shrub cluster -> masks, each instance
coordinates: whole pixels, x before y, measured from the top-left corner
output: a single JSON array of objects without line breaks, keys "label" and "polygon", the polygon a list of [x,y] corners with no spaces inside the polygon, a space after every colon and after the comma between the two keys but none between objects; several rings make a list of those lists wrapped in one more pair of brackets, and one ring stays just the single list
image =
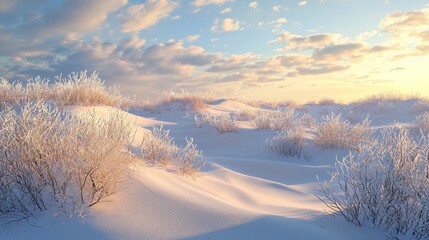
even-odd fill
[{"label": "shrub cluster", "polygon": [[99,75],[95,72],[89,75],[85,70],[80,72],[73,72],[65,78],[58,76],[53,84],[49,84],[48,80],[38,77],[29,79],[25,85],[18,83],[9,83],[5,78],[0,78],[0,103],[18,103],[22,101],[31,101],[46,100],[53,101],[62,105],[71,105],[75,104],[86,105],[96,105],[98,104],[110,106],[121,106],[123,99],[120,95],[116,87],[106,88],[103,81],[97,76]]},{"label": "shrub cluster", "polygon": [[295,112],[293,108],[286,108],[273,111],[258,111],[253,119],[251,119],[251,124],[257,129],[273,129],[280,132],[293,128],[299,125],[311,126],[314,122],[314,119],[310,115],[306,114],[299,116]]},{"label": "shrub cluster", "polygon": [[295,157],[299,158],[304,157],[307,161],[311,157],[307,154],[303,154],[303,148],[305,144],[305,131],[304,127],[300,126],[295,128],[278,132],[274,138],[267,142],[267,146],[273,151],[284,157]]},{"label": "shrub cluster", "polygon": [[226,114],[216,115],[207,114],[203,115],[195,115],[194,119],[197,126],[197,127],[201,128],[203,123],[206,123],[215,128],[221,134],[223,134],[229,132],[233,132],[237,129],[235,116],[230,114]]},{"label": "shrub cluster", "polygon": [[66,214],[76,214],[97,203],[105,197],[115,192],[123,179],[124,168],[131,157],[125,148],[129,143],[132,129],[125,120],[117,113],[112,112],[110,117],[106,119],[98,118],[94,116],[84,120],[77,117],[68,112],[60,110],[56,105],[39,102],[28,102],[16,110],[11,106],[0,112],[0,215],[17,215],[21,217],[27,217],[32,215],[36,212],[44,211],[54,206]]},{"label": "shrub cluster", "polygon": [[323,193],[319,198],[333,211],[344,216],[346,220],[358,226],[370,224],[381,229],[389,236],[395,239],[402,235],[409,235],[416,239],[429,239],[429,141],[423,137],[417,141],[411,138],[408,130],[403,128],[395,129],[391,128],[382,132],[380,137],[371,144],[365,146],[357,156],[351,154],[343,159],[337,162],[337,170],[331,174],[331,180],[321,184]]},{"label": "shrub cluster", "polygon": [[413,104],[412,108],[414,112],[424,112],[429,111],[429,99],[420,99],[414,104]]},{"label": "shrub cluster", "polygon": [[162,96],[155,102],[151,104],[145,102],[141,108],[146,109],[154,113],[158,113],[159,114],[167,111],[171,111],[171,105],[176,105],[177,109],[183,111],[189,110],[196,111],[200,111],[205,108],[207,104],[213,102],[214,98],[210,94],[204,93],[191,93],[187,91],[184,90],[176,92],[174,91],[164,92]]},{"label": "shrub cluster", "polygon": [[415,126],[423,131],[428,131],[429,129],[429,112],[427,112],[423,114],[416,117]]},{"label": "shrub cluster", "polygon": [[321,148],[340,149],[353,150],[358,151],[360,146],[361,145],[369,142],[372,134],[372,131],[370,127],[370,122],[367,117],[360,123],[353,125],[347,120],[342,120],[341,114],[336,114],[332,113],[322,117],[322,122],[318,124],[317,129],[315,135],[314,143]]},{"label": "shrub cluster", "polygon": [[163,130],[163,126],[159,127],[154,127],[151,134],[146,135],[144,138],[140,148],[140,153],[143,158],[153,164],[170,165],[174,166],[177,171],[184,175],[194,175],[205,164],[205,160],[202,154],[202,151],[197,150],[192,138],[186,140],[187,144],[184,147],[176,145],[170,135],[169,130]]}]

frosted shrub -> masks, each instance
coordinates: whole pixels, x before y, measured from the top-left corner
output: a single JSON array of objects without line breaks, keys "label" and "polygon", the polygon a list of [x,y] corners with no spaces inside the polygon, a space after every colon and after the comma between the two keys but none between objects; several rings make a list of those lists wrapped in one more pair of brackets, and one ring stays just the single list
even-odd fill
[{"label": "frosted shrub", "polygon": [[196,125],[198,128],[202,128],[203,123],[203,119],[199,116],[201,115],[195,114],[194,117],[194,121]]},{"label": "frosted shrub", "polygon": [[[276,136],[271,140],[267,142],[267,146],[273,151],[284,157],[294,157],[301,158],[302,156],[303,147],[305,143],[305,131],[303,127],[299,127],[294,129],[278,132]],[[306,159],[309,160],[308,155],[305,155]]]},{"label": "frosted shrub", "polygon": [[397,240],[400,235],[407,235],[417,239],[429,239],[429,177],[429,141],[423,137],[417,141],[411,138],[408,130],[403,128],[395,129],[391,128],[382,132],[380,137],[371,144],[364,147],[360,153],[356,156],[352,154],[337,162],[336,171],[331,174],[331,180],[321,184],[323,194],[319,198],[335,213],[341,214],[348,221],[358,226],[370,224],[381,229],[389,236]]},{"label": "frosted shrub", "polygon": [[29,101],[46,100],[52,100],[53,94],[53,89],[49,86],[49,82],[47,79],[43,79],[40,77],[34,77],[36,78],[31,78],[27,80],[27,83],[24,90],[23,100]]},{"label": "frosted shrub", "polygon": [[151,134],[146,135],[143,140],[140,150],[140,153],[143,158],[153,164],[172,165],[180,173],[184,175],[194,175],[204,165],[205,161],[201,151],[197,150],[192,138],[186,140],[187,143],[185,147],[180,147],[175,144],[170,134],[169,130],[163,130],[163,126],[158,127],[154,127]]},{"label": "frosted shrub", "polygon": [[235,121],[236,123],[235,117],[229,114],[223,114],[218,116],[210,115],[205,115],[204,117],[206,122],[210,125],[216,128],[219,133],[222,134],[235,131],[237,127],[236,128]]},{"label": "frosted shrub", "polygon": [[318,124],[318,126],[315,135],[314,143],[318,146],[322,148],[341,149],[345,149],[358,151],[361,144],[368,143],[372,134],[372,131],[370,127],[370,121],[366,119],[360,123],[353,125],[348,121],[342,119],[341,114],[335,115],[337,114],[332,113],[327,115],[322,118],[322,122]]},{"label": "frosted shrub", "polygon": [[414,112],[424,112],[429,111],[429,99],[420,99],[414,104],[413,104],[412,108]]},{"label": "frosted shrub", "polygon": [[424,131],[425,131],[429,130],[429,112],[427,112],[419,116],[417,116],[415,123],[416,128],[418,128]]},{"label": "frosted shrub", "polygon": [[99,78],[98,73],[94,72],[92,74],[88,75],[86,71],[76,72],[78,73],[73,72],[65,78],[61,76],[57,77],[57,81],[52,90],[52,99],[66,105],[75,104],[90,105],[94,105],[98,104],[110,106],[120,106],[122,99],[118,91],[115,87],[111,88],[106,88],[103,81]]},{"label": "frosted shrub", "polygon": [[243,108],[235,114],[235,119],[238,121],[249,121],[256,117],[258,115],[258,111],[253,110],[255,109],[249,108]]},{"label": "frosted shrub", "polygon": [[207,103],[213,102],[213,98],[210,94],[204,93],[191,93],[187,91],[183,90],[178,92],[172,91],[168,92],[164,92],[162,96],[158,102],[152,107],[151,111],[155,113],[161,113],[168,109],[167,105],[176,103],[181,105],[179,110],[194,110],[199,111],[205,108]]},{"label": "frosted shrub", "polygon": [[205,161],[204,156],[203,158],[202,152],[196,149],[197,145],[193,143],[193,138],[189,139],[186,139],[186,146],[184,147],[177,148],[173,156],[174,164],[179,172],[184,175],[193,175],[200,170],[200,168],[204,165]]},{"label": "frosted shrub", "polygon": [[173,139],[170,135],[168,130],[163,130],[163,126],[158,127],[153,127],[152,133],[145,136],[141,145],[141,153],[143,158],[148,161],[152,163],[156,163],[164,165],[167,165],[171,163],[173,154],[176,150],[177,147],[174,144]]},{"label": "frosted shrub", "polygon": [[53,206],[65,213],[72,215],[78,213],[95,204],[105,197],[117,191],[124,178],[123,177],[126,166],[131,157],[125,148],[129,143],[132,130],[124,119],[116,113],[112,113],[108,119],[98,119],[94,116],[86,120],[79,119],[68,112],[64,112],[54,105],[49,105],[42,102],[31,102],[26,104],[17,111],[9,107],[0,113],[0,215],[16,215],[24,218],[32,215],[36,212],[44,211]]},{"label": "frosted shrub", "polygon": [[326,98],[322,98],[324,99],[320,99],[318,102],[319,105],[332,105],[336,104],[335,100],[334,99]]},{"label": "frosted shrub", "polygon": [[251,120],[251,125],[257,129],[259,130],[264,129],[270,129],[271,127],[271,123],[272,117],[271,113],[270,113],[266,111],[258,111],[257,115]]},{"label": "frosted shrub", "polygon": [[299,116],[294,111],[294,109],[290,108],[286,108],[273,111],[259,111],[255,114],[256,116],[251,120],[251,124],[257,129],[273,129],[280,132],[283,131],[294,128],[301,125],[304,126],[312,126],[314,123],[314,119],[310,115],[306,114]]},{"label": "frosted shrub", "polygon": [[53,84],[49,84],[49,80],[38,77],[28,79],[27,83],[24,87],[19,83],[10,84],[6,79],[0,77],[0,103],[10,102],[31,101],[47,100],[66,105],[80,104],[81,105],[94,105],[98,104],[110,106],[121,106],[122,100],[123,100],[116,87],[106,88],[104,85],[104,81],[101,80],[96,72],[88,75],[86,71],[82,71],[77,73],[73,72],[65,78],[58,76],[57,81]]},{"label": "frosted shrub", "polygon": [[10,103],[19,102],[19,101],[22,96],[23,89],[21,84],[17,83],[9,83],[7,79],[0,77],[0,104]]},{"label": "frosted shrub", "polygon": [[277,131],[284,131],[291,128],[295,125],[299,123],[299,120],[297,115],[292,108],[285,108],[287,109],[282,109],[273,113],[272,116],[271,120],[271,124],[270,124],[272,128],[273,129]]}]

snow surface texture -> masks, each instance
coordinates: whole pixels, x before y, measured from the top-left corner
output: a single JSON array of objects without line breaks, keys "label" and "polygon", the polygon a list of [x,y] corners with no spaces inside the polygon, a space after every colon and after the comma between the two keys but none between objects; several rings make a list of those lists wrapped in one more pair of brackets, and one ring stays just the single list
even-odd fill
[{"label": "snow surface texture", "polygon": [[[316,176],[322,181],[330,179],[329,171],[334,171],[336,155],[340,159],[349,153],[345,150],[322,149],[315,146],[311,129],[307,129],[309,133],[305,140],[304,151],[311,156],[309,161],[295,157],[285,158],[274,152],[266,145],[267,139],[271,139],[277,135],[276,131],[270,129],[258,130],[248,121],[236,121],[237,130],[233,132],[221,134],[213,127],[205,123],[199,129],[195,124],[194,113],[186,112],[181,109],[174,109],[174,104],[170,110],[159,114],[141,110],[132,110],[123,113],[130,122],[138,127],[134,142],[139,143],[144,135],[154,126],[163,125],[174,138],[175,143],[182,146],[186,145],[185,137],[192,137],[206,159],[206,164],[196,178],[182,176],[169,167],[157,167],[149,166],[142,160],[132,164],[129,170],[129,180],[121,191],[91,208],[90,213],[82,218],[55,217],[48,213],[40,214],[37,219],[31,219],[0,226],[0,239],[330,239],[385,239],[386,235],[371,227],[358,228],[347,222],[340,216],[333,216],[325,213],[326,206],[314,195],[321,192]],[[369,113],[372,129],[377,130],[393,125],[397,122],[407,125],[412,123],[418,114],[412,111],[413,101],[395,102],[393,107],[382,111],[378,109],[357,105],[305,105],[296,111],[299,115],[307,113],[320,122],[323,116],[332,112],[355,119],[365,119]],[[229,100],[220,100],[208,105],[201,114],[210,114],[214,115],[233,114],[252,107]],[[87,114],[108,115],[110,107],[71,107],[72,111],[83,116]]]}]

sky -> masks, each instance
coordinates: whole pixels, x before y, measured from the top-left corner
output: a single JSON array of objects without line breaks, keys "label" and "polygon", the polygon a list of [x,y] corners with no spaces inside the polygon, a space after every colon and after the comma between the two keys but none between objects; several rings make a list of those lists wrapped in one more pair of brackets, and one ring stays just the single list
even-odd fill
[{"label": "sky", "polygon": [[0,0],[0,75],[11,81],[24,81],[31,77],[39,76],[51,79],[60,74],[64,75],[83,70],[90,72],[97,71],[107,85],[118,85],[122,94],[126,95],[152,99],[169,90],[182,90],[208,92],[220,96],[238,95],[247,98],[269,100],[292,100],[303,102],[325,98],[330,98],[346,102],[379,93],[396,93],[429,95],[429,1],[417,0],[303,0],[149,0],[145,1],[127,0]]}]

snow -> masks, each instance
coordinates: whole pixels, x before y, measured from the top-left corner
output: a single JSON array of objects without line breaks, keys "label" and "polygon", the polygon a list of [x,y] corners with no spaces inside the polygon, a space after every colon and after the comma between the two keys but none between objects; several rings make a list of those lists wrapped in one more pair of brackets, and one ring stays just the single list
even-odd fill
[{"label": "snow", "polygon": [[[304,148],[312,157],[309,161],[293,158],[281,158],[265,146],[265,141],[277,134],[272,130],[254,130],[248,123],[240,122],[238,132],[221,134],[207,124],[200,128],[196,128],[192,113],[175,109],[170,111],[158,114],[137,110],[122,113],[137,129],[138,137],[156,125],[164,125],[164,129],[170,129],[175,142],[182,146],[185,142],[184,137],[193,137],[194,141],[203,152],[207,162],[197,178],[181,176],[168,167],[149,167],[141,160],[130,166],[128,181],[122,190],[92,208],[86,216],[70,218],[49,213],[41,214],[38,218],[1,225],[0,239],[330,239],[385,239],[384,234],[370,227],[358,228],[346,222],[343,218],[326,214],[324,204],[314,195],[320,192],[316,176],[325,181],[329,178],[328,171],[333,169],[336,156],[341,157],[346,155],[347,151],[319,149],[310,143]],[[415,113],[411,112],[412,101],[398,102],[387,110],[378,112],[373,105],[367,109],[354,105],[340,105],[330,106],[306,105],[299,111],[309,113],[318,120],[325,114],[334,111],[346,117],[349,110],[360,111],[361,116],[369,114],[375,128],[389,127],[396,121],[409,125],[415,118]],[[215,102],[203,111],[214,114],[237,112],[244,108],[253,108],[238,102],[222,99]],[[114,108],[97,106],[95,107],[72,107],[72,111],[83,116],[94,113],[98,116],[107,116]]]}]

